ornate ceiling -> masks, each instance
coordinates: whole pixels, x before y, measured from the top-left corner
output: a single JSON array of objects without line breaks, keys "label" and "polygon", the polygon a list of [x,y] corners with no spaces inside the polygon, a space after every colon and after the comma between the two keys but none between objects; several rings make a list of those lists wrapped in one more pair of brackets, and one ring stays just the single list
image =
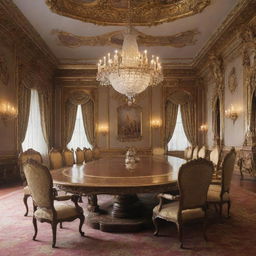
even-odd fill
[{"label": "ornate ceiling", "polygon": [[[60,62],[69,64],[80,63],[89,63],[94,64],[107,52],[111,52],[122,45],[123,33],[129,19],[129,15],[128,0],[20,0],[1,0],[14,3],[25,17],[32,25]],[[223,23],[233,15],[232,10],[238,10],[237,6],[246,0],[135,0],[131,0],[130,16],[138,35],[138,43],[141,50],[147,48],[149,53],[158,55],[163,63],[169,63],[173,65],[185,65],[190,66],[210,42]]]},{"label": "ornate ceiling", "polygon": [[[53,29],[53,33],[56,33],[61,45],[72,48],[75,48],[83,46],[114,46],[121,49],[123,42],[123,37],[125,30],[121,30],[108,33],[96,36],[80,36],[70,33],[62,31],[54,30]],[[132,30],[137,34],[137,41],[140,46],[170,46],[178,48],[184,47],[190,45],[194,45],[196,42],[195,36],[200,33],[196,29],[168,36],[153,36],[145,34],[135,29]]]},{"label": "ornate ceiling", "polygon": [[[80,20],[85,22],[89,22],[101,25],[127,25],[129,21],[129,16],[131,16],[131,23],[135,26],[148,26],[160,24],[196,14],[200,12],[210,4],[211,0],[133,0],[45,0],[50,9],[57,14]],[[128,7],[130,2],[130,8]]]}]

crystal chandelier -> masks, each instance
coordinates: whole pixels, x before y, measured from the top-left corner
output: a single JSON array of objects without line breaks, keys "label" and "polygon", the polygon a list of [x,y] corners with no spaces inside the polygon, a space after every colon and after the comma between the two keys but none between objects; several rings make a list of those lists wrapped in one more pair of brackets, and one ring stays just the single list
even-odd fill
[{"label": "crystal chandelier", "polygon": [[[130,20],[130,13],[129,15],[129,26],[128,30],[124,34],[124,39],[121,52],[116,50],[112,58],[109,52],[108,55],[99,60],[98,67],[98,71],[96,79],[100,82],[101,85],[111,85],[118,92],[127,96],[128,100],[128,104],[134,103],[134,97],[138,94],[142,92],[149,86],[153,86],[158,84],[163,81],[163,77],[161,64],[158,57],[152,56],[152,60],[148,60],[147,51],[146,49],[143,54],[139,52],[138,46],[136,38],[137,36],[135,31],[131,29]],[[130,12],[130,5],[129,7],[129,14]]]}]

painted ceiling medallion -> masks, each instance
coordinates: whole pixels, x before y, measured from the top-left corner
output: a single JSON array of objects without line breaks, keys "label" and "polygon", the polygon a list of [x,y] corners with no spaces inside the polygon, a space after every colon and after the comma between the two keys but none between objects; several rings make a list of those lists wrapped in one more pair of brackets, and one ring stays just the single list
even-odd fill
[{"label": "painted ceiling medallion", "polygon": [[[115,31],[108,33],[96,36],[81,36],[75,35],[71,33],[66,32],[57,30],[53,30],[52,33],[54,34],[56,33],[59,40],[62,46],[65,46],[71,48],[75,48],[83,46],[114,46],[120,48],[123,43],[123,37],[124,31],[120,30],[121,31]],[[153,36],[145,34],[135,29],[134,30],[137,34],[137,41],[139,45],[146,46],[170,46],[178,48],[181,48],[186,46],[193,45],[196,43],[195,35],[199,34],[199,31],[196,29],[183,32],[174,35],[166,36]]]},{"label": "painted ceiling medallion", "polygon": [[[87,22],[103,25],[127,25],[129,19],[128,0],[45,0],[50,9],[54,12],[60,15]],[[139,0],[141,1],[133,0],[131,2],[131,25],[136,26],[148,26],[155,25],[189,16],[194,15],[203,11],[205,7],[209,6],[212,0]]]}]

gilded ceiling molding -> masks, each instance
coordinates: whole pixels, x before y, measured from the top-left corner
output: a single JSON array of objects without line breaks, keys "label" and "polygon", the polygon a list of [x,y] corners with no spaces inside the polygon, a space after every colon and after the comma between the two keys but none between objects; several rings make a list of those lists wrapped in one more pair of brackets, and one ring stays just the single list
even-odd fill
[{"label": "gilded ceiling molding", "polygon": [[25,33],[28,38],[35,44],[46,57],[46,58],[52,62],[52,64],[57,65],[58,61],[54,54],[51,51],[47,45],[36,30],[34,28],[28,21],[26,18],[13,2],[14,1],[6,0],[1,0],[0,3],[0,21],[1,25],[6,26],[10,26],[10,23],[14,23],[12,25],[14,32],[19,32],[21,37],[23,40],[25,39],[23,35],[21,35],[21,33]]},{"label": "gilded ceiling molding", "polygon": [[208,54],[212,51],[216,51],[220,52],[230,41],[232,39],[236,38],[237,32],[242,25],[247,23],[255,16],[256,2],[255,0],[240,0],[233,10],[229,14],[224,21],[218,28],[205,45],[200,51],[194,59],[192,66],[200,69],[204,68],[208,60]]},{"label": "gilded ceiling molding", "polygon": [[[51,11],[60,15],[83,21],[101,25],[127,25],[129,19],[128,0],[46,0],[46,3],[49,7]],[[212,2],[209,0],[141,0],[131,0],[131,23],[135,26],[150,26],[159,24],[194,15],[203,11]]]},{"label": "gilded ceiling molding", "polygon": [[[68,32],[53,30],[52,33],[57,35],[57,37],[62,46],[65,46],[71,48],[75,48],[83,46],[113,46],[121,48],[123,41],[123,35],[125,32],[125,30],[115,31],[96,36],[79,36]],[[178,48],[181,48],[186,46],[195,45],[196,41],[195,36],[200,32],[196,29],[190,30],[173,35],[167,36],[153,36],[145,34],[133,28],[133,32],[137,34],[137,41],[139,45],[148,46],[170,46]]]}]

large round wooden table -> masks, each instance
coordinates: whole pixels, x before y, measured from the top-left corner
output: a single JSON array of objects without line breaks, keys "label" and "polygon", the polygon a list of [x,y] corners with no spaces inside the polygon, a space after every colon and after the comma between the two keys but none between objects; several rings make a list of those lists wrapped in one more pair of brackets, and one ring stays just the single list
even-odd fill
[{"label": "large round wooden table", "polygon": [[[88,196],[88,205],[86,215],[88,224],[95,228],[109,232],[130,232],[139,230],[144,227],[152,212],[152,203],[149,209],[143,197],[137,196],[145,193],[153,193],[168,192],[177,190],[177,178],[179,167],[186,161],[179,158],[168,156],[141,156],[138,162],[131,166],[125,164],[125,160],[124,156],[116,156],[103,158],[81,165],[75,165],[71,167],[66,167],[52,171],[53,182],[56,187],[67,192]],[[100,194],[106,194],[115,195],[114,201],[104,205],[98,206],[97,197]]]}]

